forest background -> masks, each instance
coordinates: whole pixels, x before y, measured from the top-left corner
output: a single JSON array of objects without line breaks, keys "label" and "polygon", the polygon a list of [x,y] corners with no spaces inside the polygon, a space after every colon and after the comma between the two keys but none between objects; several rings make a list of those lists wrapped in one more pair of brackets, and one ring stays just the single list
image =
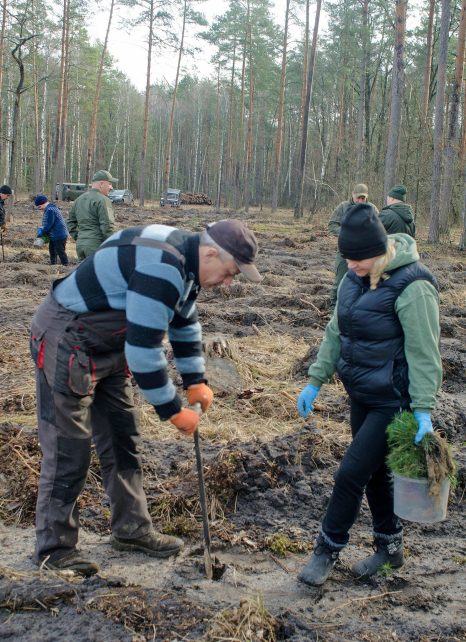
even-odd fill
[{"label": "forest background", "polygon": [[[108,0],[104,41],[93,44],[86,26],[96,7],[85,0],[66,0],[51,4],[41,0],[1,1],[0,66],[0,177],[19,193],[54,193],[54,185],[68,181],[88,183],[95,168],[106,168],[119,178],[118,188],[130,188],[142,204],[159,196],[168,186],[209,195],[217,207],[248,210],[251,206],[294,209],[295,217],[313,216],[347,198],[355,181],[369,183],[371,200],[380,206],[393,183],[405,183],[419,223],[424,223],[429,241],[436,241],[456,228],[464,229],[466,196],[464,66],[466,0],[389,1],[385,0],[325,0],[325,33],[321,24],[322,0],[284,0],[282,21],[276,18],[269,0],[229,0],[225,12],[209,24],[202,13],[203,0]],[[119,70],[108,52],[108,35],[115,26],[115,8],[127,13],[125,28],[146,30],[146,88],[141,91]],[[208,41],[214,73],[208,78],[186,71],[185,63],[196,56]],[[176,62],[175,80],[153,82],[154,71],[168,53]]]}]

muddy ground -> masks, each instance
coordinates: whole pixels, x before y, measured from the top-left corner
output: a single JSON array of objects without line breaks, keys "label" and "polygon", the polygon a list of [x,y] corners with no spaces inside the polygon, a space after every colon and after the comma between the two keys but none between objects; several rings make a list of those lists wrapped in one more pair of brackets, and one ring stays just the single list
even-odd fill
[{"label": "muddy ground", "polygon": [[[181,535],[187,544],[178,558],[162,561],[115,551],[109,545],[109,512],[95,460],[80,504],[82,526],[79,546],[102,566],[99,575],[88,579],[39,571],[32,564],[34,504],[40,458],[34,412],[35,395],[32,368],[28,353],[28,329],[32,313],[47,291],[51,281],[68,270],[48,265],[47,251],[32,248],[38,216],[28,203],[17,203],[5,242],[5,260],[0,267],[0,640],[120,641],[245,640],[397,641],[448,642],[466,640],[464,506],[465,456],[464,452],[466,336],[465,306],[466,260],[452,245],[435,248],[419,243],[423,260],[438,278],[441,290],[442,354],[445,378],[434,419],[454,446],[459,468],[459,485],[450,496],[447,520],[429,526],[405,522],[405,567],[365,583],[352,578],[348,567],[371,551],[371,526],[366,503],[330,580],[321,588],[305,588],[295,578],[307,560],[332,487],[332,476],[349,440],[347,399],[337,378],[322,390],[312,418],[304,423],[295,412],[295,396],[306,381],[306,368],[316,353],[328,316],[335,242],[321,226],[294,222],[290,213],[281,213],[275,218],[259,211],[247,216],[260,241],[259,270],[266,276],[259,286],[238,279],[230,288],[203,292],[198,302],[207,345],[210,377],[216,393],[216,404],[202,420],[202,441],[214,553],[226,568],[216,582],[205,579],[202,530],[192,442],[156,419],[151,408],[138,397],[144,441],[145,486],[156,529]],[[200,231],[205,223],[232,214],[185,207],[181,210],[146,210],[124,207],[117,210],[120,226],[160,222]]]}]

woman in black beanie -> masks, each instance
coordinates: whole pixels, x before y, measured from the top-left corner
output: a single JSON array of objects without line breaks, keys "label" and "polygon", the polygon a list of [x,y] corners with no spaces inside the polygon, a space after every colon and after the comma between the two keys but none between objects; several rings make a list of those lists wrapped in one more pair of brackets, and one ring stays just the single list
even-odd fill
[{"label": "woman in black beanie", "polygon": [[367,577],[375,574],[387,562],[394,568],[404,565],[402,526],[393,509],[392,477],[385,463],[387,452],[386,427],[399,410],[411,409],[419,426],[415,442],[419,444],[425,434],[432,431],[431,414],[441,382],[442,372],[439,350],[439,311],[437,285],[434,276],[420,263],[415,241],[406,234],[387,235],[378,217],[367,204],[357,204],[348,211],[342,222],[338,243],[340,252],[347,261],[349,271],[339,286],[336,309],[328,325],[315,363],[309,367],[310,382],[299,395],[297,404],[300,415],[304,417],[310,413],[320,388],[337,371],[351,401],[350,421],[353,439],[337,471],[333,490],[311,560],[300,573],[299,579],[308,585],[317,586],[325,582],[334,566],[340,552],[349,540],[349,532],[358,515],[362,499],[365,491],[372,516],[375,554],[354,565],[352,571],[357,577]]}]

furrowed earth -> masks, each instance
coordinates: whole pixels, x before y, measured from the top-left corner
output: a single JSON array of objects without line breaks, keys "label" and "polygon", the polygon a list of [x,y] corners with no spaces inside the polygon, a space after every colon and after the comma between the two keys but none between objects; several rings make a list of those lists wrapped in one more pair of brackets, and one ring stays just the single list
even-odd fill
[{"label": "furrowed earth", "polygon": [[[172,211],[122,206],[116,210],[118,227],[161,222],[199,232],[206,223],[233,215],[245,219],[255,231],[260,244],[259,269],[265,278],[259,286],[238,278],[231,287],[203,291],[197,303],[204,332],[209,380],[216,394],[213,408],[202,418],[200,432],[209,507],[213,554],[225,567],[216,580],[206,579],[201,517],[193,441],[180,435],[169,423],[159,423],[152,408],[135,392],[141,423],[145,485],[155,529],[183,537],[186,546],[178,557],[162,561],[136,553],[117,552],[109,546],[109,503],[101,485],[98,459],[94,457],[85,490],[79,501],[81,515],[80,548],[101,565],[99,575],[85,579],[70,574],[41,571],[30,560],[34,545],[34,510],[40,459],[35,412],[35,386],[28,346],[28,331],[32,315],[54,279],[67,274],[68,268],[48,265],[48,250],[33,248],[38,217],[29,202],[17,202],[13,208],[0,273],[0,640],[55,640],[79,642],[215,640],[260,641],[387,641],[454,642],[466,640],[466,602],[464,518],[464,489],[466,458],[464,451],[466,336],[466,265],[464,254],[451,245],[431,246],[419,241],[420,257],[438,278],[441,292],[441,347],[444,381],[433,420],[452,445],[458,468],[458,486],[451,491],[446,521],[425,525],[404,521],[406,564],[366,582],[351,576],[350,565],[371,553],[371,521],[366,501],[332,576],[323,587],[311,589],[297,582],[297,575],[308,559],[332,488],[333,475],[349,442],[349,411],[346,393],[337,378],[323,387],[310,420],[299,419],[295,407],[296,395],[306,383],[306,370],[316,355],[329,315],[329,296],[336,242],[326,231],[326,214],[317,223],[294,222],[290,212],[280,212],[276,217],[256,211],[248,215],[187,206]],[[69,242],[69,257],[74,257],[74,244]]]}]

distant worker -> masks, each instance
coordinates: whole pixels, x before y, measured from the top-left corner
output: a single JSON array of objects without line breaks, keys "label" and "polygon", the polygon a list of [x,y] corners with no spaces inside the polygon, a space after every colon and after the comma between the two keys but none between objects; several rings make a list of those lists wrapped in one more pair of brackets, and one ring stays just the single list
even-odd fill
[{"label": "distant worker", "polygon": [[380,211],[380,219],[388,234],[403,233],[410,235],[413,238],[415,238],[415,225],[413,213],[410,205],[405,203],[407,190],[405,186],[401,185],[396,185],[388,192],[387,201],[387,205]]},{"label": "distant worker", "polygon": [[49,202],[47,197],[43,194],[39,194],[34,198],[34,203],[37,208],[43,212],[42,224],[37,231],[37,236],[40,238],[47,234],[50,238],[49,247],[50,265],[56,265],[58,256],[63,266],[68,266],[69,262],[66,250],[66,245],[69,234],[60,209],[54,204]]},{"label": "distant worker", "polygon": [[107,170],[99,170],[92,177],[91,189],[77,198],[70,211],[67,223],[70,235],[76,242],[77,257],[81,261],[95,252],[100,245],[115,231],[115,219],[112,204],[108,196],[117,180]]},{"label": "distant worker", "polygon": [[6,223],[5,218],[5,202],[12,194],[12,190],[10,186],[4,184],[0,188],[0,232],[3,236],[7,231]]},{"label": "distant worker", "polygon": [[[378,214],[378,208],[368,201],[368,188],[366,184],[361,183],[355,185],[350,199],[340,203],[334,211],[328,223],[328,228],[331,234],[338,237],[342,220],[349,208],[358,203],[368,203],[376,214]],[[341,255],[337,250],[334,269],[335,273],[335,278],[330,295],[331,303],[332,310],[336,304],[338,287],[347,270],[347,264]]]}]

